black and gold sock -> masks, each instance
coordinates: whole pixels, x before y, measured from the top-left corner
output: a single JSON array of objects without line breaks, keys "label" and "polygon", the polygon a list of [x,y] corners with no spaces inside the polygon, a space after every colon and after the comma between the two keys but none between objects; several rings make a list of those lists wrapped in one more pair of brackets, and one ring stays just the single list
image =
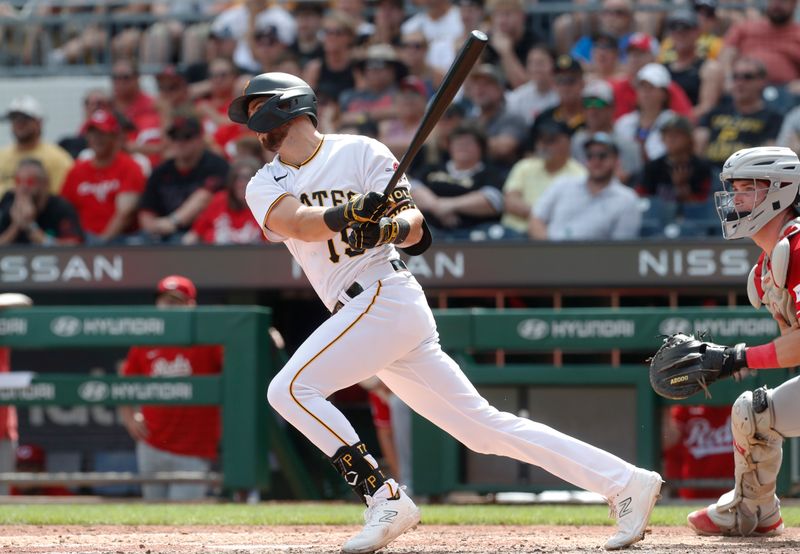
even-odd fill
[{"label": "black and gold sock", "polygon": [[354,445],[341,447],[330,459],[333,465],[360,498],[365,502],[365,495],[373,496],[377,490],[383,486],[387,478],[380,469],[374,457],[369,454],[364,443],[360,442]]}]

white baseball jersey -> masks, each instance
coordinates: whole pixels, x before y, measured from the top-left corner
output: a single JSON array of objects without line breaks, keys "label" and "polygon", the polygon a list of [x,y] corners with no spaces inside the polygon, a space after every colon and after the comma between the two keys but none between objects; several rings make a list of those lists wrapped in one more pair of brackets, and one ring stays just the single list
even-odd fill
[{"label": "white baseball jersey", "polygon": [[[393,244],[355,253],[348,245],[346,230],[341,235],[325,242],[307,242],[282,236],[267,227],[267,218],[272,207],[285,195],[292,195],[306,205],[329,207],[345,203],[353,194],[374,191],[382,192],[397,167],[396,159],[386,146],[375,140],[364,136],[327,134],[316,152],[299,167],[281,161],[279,155],[270,163],[265,165],[249,182],[246,192],[246,200],[256,220],[260,222],[268,239],[272,241],[283,241],[308,278],[315,291],[331,311],[335,305],[339,294],[350,286],[361,272],[376,263],[399,257]],[[408,186],[405,175],[398,185]]]},{"label": "white baseball jersey", "polygon": [[634,467],[613,455],[533,421],[500,411],[489,405],[440,346],[435,321],[422,288],[410,272],[395,269],[388,261],[398,255],[393,246],[383,246],[360,253],[349,251],[344,232],[330,241],[305,242],[280,236],[268,227],[270,210],[284,195],[291,194],[308,206],[332,206],[344,202],[350,194],[383,190],[397,165],[388,148],[374,140],[360,136],[326,135],[317,151],[299,167],[287,164],[278,158],[258,172],[247,186],[246,199],[257,220],[268,223],[264,230],[268,239],[284,241],[329,310],[335,306],[338,295],[361,276],[364,290],[353,298],[342,298],[342,308],[320,325],[300,346],[270,384],[267,397],[272,407],[330,458],[342,447],[361,442],[353,426],[327,398],[336,391],[376,376],[408,406],[476,451],[507,456],[542,467],[573,484],[609,497],[620,492],[631,479]]}]

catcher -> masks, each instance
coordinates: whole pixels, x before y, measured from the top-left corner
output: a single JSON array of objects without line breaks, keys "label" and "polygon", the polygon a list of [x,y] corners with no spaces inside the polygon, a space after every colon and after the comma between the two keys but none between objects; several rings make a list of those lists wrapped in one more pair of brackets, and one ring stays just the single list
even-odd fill
[{"label": "catcher", "polygon": [[[800,159],[790,148],[758,147],[738,151],[727,159],[720,176],[725,189],[715,194],[717,210],[722,222],[723,237],[727,239],[750,237],[763,251],[748,277],[747,292],[753,307],[766,306],[778,324],[782,336],[765,345],[747,347],[743,344],[727,347],[706,342],[692,336],[677,334],[668,338],[652,359],[650,369],[651,382],[657,393],[669,398],[686,398],[718,379],[730,376],[738,379],[753,370],[791,367],[800,365],[800,228],[800,218],[795,204],[800,182]],[[716,503],[688,515],[688,525],[699,535],[767,536],[781,534],[784,526],[775,489],[782,458],[783,438],[800,436],[800,377],[796,377],[773,389],[763,387],[742,393],[733,404],[731,418],[735,468],[735,488],[722,495]]]}]

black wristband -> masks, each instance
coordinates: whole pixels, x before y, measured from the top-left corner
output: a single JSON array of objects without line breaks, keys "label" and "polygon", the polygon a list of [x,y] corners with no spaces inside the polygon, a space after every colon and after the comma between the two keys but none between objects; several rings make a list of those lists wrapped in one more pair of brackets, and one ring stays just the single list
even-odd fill
[{"label": "black wristband", "polygon": [[739,343],[732,347],[725,348],[724,354],[724,358],[722,366],[722,373],[725,375],[730,375],[739,370],[747,366],[747,363],[745,349],[745,343]]},{"label": "black wristband", "polygon": [[323,219],[328,228],[335,232],[339,232],[346,228],[348,224],[348,222],[345,217],[345,210],[346,204],[341,205],[329,208],[323,213]]},{"label": "black wristband", "polygon": [[406,220],[401,218],[395,218],[394,220],[398,226],[397,236],[395,238],[392,242],[398,244],[403,243],[406,239],[411,231],[411,227],[410,223]]}]

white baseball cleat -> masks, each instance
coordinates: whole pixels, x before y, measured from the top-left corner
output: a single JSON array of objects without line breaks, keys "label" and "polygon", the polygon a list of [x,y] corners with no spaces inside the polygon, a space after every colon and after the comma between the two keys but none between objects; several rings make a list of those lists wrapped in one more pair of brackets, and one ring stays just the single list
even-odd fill
[{"label": "white baseball cleat", "polygon": [[387,498],[378,496],[383,492],[380,488],[374,496],[366,496],[367,508],[364,513],[365,525],[361,532],[346,542],[342,549],[342,554],[363,554],[372,553],[384,547],[404,532],[418,524],[420,520],[420,511],[407,494],[401,489],[397,491],[396,499]]},{"label": "white baseball cleat", "polygon": [[636,468],[630,481],[621,492],[609,501],[611,512],[617,519],[618,528],[617,533],[606,542],[605,549],[610,550],[625,548],[643,539],[648,522],[657,500],[660,498],[660,492],[663,481],[660,475],[656,472]]}]

